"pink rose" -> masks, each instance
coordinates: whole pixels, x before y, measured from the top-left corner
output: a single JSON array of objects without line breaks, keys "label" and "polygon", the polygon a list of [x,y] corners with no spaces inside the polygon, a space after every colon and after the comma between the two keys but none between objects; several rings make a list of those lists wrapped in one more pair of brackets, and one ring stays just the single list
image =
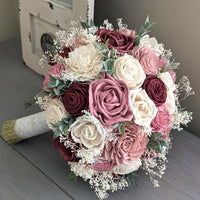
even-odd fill
[{"label": "pink rose", "polygon": [[174,83],[175,83],[176,79],[176,73],[173,71],[169,71],[169,73],[171,76]]},{"label": "pink rose", "polygon": [[161,135],[160,138],[164,139],[168,138],[170,133],[171,129],[169,126],[166,130],[165,128],[165,132],[164,130],[162,137]]},{"label": "pink rose", "polygon": [[86,38],[83,36],[78,36],[74,38],[73,39],[71,42],[70,48],[73,52],[75,50],[73,49],[80,47],[80,46],[84,46],[88,44],[88,42],[86,42]]},{"label": "pink rose", "polygon": [[134,39],[135,37],[135,31],[134,30],[130,30],[130,29],[125,28],[123,29],[119,29],[118,31],[119,33],[128,37],[130,37]]},{"label": "pink rose", "polygon": [[112,160],[105,159],[104,157],[100,157],[99,159],[92,164],[91,164],[87,166],[96,171],[102,171],[109,170],[113,167],[113,163]]},{"label": "pink rose", "polygon": [[146,46],[136,46],[138,47],[134,47],[131,53],[136,59],[138,59],[143,68],[144,72],[149,75],[156,75],[158,72],[160,68],[160,61],[159,57],[157,57],[156,53],[148,47]]},{"label": "pink rose", "polygon": [[45,77],[43,84],[43,88],[47,90],[49,89],[46,87],[47,84],[51,82],[50,81],[49,75],[51,75],[57,78],[60,78],[62,73],[65,69],[65,68],[64,66],[60,64],[55,64],[57,65],[52,66],[48,71]]},{"label": "pink rose", "polygon": [[96,117],[105,125],[109,127],[113,124],[124,121],[129,121],[133,118],[133,114],[129,106],[129,91],[127,86],[123,81],[115,79],[116,78],[111,77],[108,73],[104,73],[103,78],[100,79],[92,82],[89,87],[89,108],[92,114]]},{"label": "pink rose", "polygon": [[170,116],[168,111],[163,104],[162,106],[158,107],[158,111],[154,119],[152,120],[151,125],[153,129],[154,132],[157,132],[162,133],[168,128],[170,120]]},{"label": "pink rose", "polygon": [[107,141],[104,148],[104,155],[106,159],[110,159],[112,160],[114,164],[119,165],[123,163],[124,164],[129,164],[130,161],[134,160],[138,160],[143,154],[146,148],[147,144],[149,140],[146,134],[140,132],[139,126],[135,124],[125,125],[125,133],[124,137],[122,134],[117,134],[117,138],[116,140],[111,142]]},{"label": "pink rose", "polygon": [[167,62],[160,57],[159,56],[160,68],[162,68]]},{"label": "pink rose", "polygon": [[130,52],[133,48],[134,41],[133,32],[132,33],[128,33],[128,29],[124,31],[126,32],[125,33],[121,33],[123,32],[122,30],[120,31],[113,30],[113,31],[105,29],[99,29],[96,33],[99,37],[102,43],[104,43],[109,39],[108,43],[108,47],[111,48],[117,49],[117,51],[121,53],[125,53]]}]

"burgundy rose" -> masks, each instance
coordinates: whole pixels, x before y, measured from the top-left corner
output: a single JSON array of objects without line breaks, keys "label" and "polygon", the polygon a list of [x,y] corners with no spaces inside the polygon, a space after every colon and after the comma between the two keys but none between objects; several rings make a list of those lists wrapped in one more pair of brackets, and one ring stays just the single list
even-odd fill
[{"label": "burgundy rose", "polygon": [[105,29],[99,29],[96,33],[99,37],[101,41],[101,42],[105,43],[109,38],[108,45],[109,48],[114,48],[118,50],[118,52],[122,53],[126,53],[131,51],[133,49],[134,37],[131,36],[133,35],[128,36],[126,31],[124,35],[122,31],[109,30]]},{"label": "burgundy rose", "polygon": [[90,84],[89,91],[89,108],[92,114],[96,117],[105,125],[109,127],[113,124],[124,121],[129,121],[133,118],[133,114],[129,106],[129,91],[127,86],[123,81],[116,79],[112,77],[107,73],[104,73],[104,76],[99,80],[94,81]]},{"label": "burgundy rose", "polygon": [[69,52],[71,51],[70,48],[69,48],[65,46],[64,45],[58,53],[58,54],[64,58],[68,58]]},{"label": "burgundy rose", "polygon": [[64,106],[67,111],[72,117],[76,118],[84,114],[82,111],[85,110],[87,110],[89,107],[88,103],[89,95],[88,93],[89,87],[90,86],[82,83],[74,83],[76,84],[72,84],[66,91],[63,97],[62,98],[62,102]]},{"label": "burgundy rose", "polygon": [[[69,48],[65,46],[64,45],[58,53],[58,55],[62,56],[64,58],[68,58],[69,52],[71,51],[70,48]],[[56,60],[52,59],[54,58],[52,57],[51,56],[48,62],[48,64],[52,66],[56,64],[57,64]]]},{"label": "burgundy rose", "polygon": [[60,155],[63,159],[67,161],[78,162],[79,158],[76,157],[76,154],[74,150],[72,152],[72,149],[70,147],[66,148],[65,144],[64,146],[64,141],[62,142],[60,142],[60,137],[56,137],[58,138],[53,139],[53,144],[54,146],[60,154]]},{"label": "burgundy rose", "polygon": [[151,75],[147,76],[142,86],[143,89],[145,89],[147,93],[150,98],[155,104],[158,107],[165,103],[167,96],[167,92],[166,87],[163,81],[155,76],[154,75]]}]

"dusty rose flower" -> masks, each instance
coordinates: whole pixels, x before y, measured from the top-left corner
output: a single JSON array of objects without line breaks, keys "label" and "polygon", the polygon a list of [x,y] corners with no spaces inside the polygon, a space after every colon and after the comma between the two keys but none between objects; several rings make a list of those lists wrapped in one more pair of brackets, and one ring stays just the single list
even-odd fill
[{"label": "dusty rose flower", "polygon": [[89,108],[92,114],[96,117],[105,125],[109,127],[113,124],[123,121],[130,121],[133,117],[133,115],[129,107],[129,91],[127,86],[123,81],[115,79],[116,78],[111,77],[108,73],[104,73],[104,76],[99,80],[94,81],[90,84],[89,89]]},{"label": "dusty rose flower", "polygon": [[64,104],[65,108],[67,111],[72,117],[76,118],[84,114],[82,111],[85,110],[87,110],[89,107],[88,103],[89,95],[88,93],[89,87],[88,85],[81,83],[74,83],[66,90],[64,95],[62,98],[63,106]]},{"label": "dusty rose flower", "polygon": [[155,53],[155,52],[148,47],[144,46],[137,46],[136,48],[135,46],[131,52],[131,53],[134,57],[138,59],[143,68],[144,72],[149,75],[156,75],[158,72],[160,68],[160,60]]},{"label": "dusty rose flower", "polygon": [[103,157],[98,158],[93,164],[91,164],[87,166],[96,171],[102,171],[109,170],[113,167],[113,163],[112,160],[106,159]]},{"label": "dusty rose flower", "polygon": [[167,92],[166,87],[163,81],[155,76],[154,75],[151,75],[147,76],[142,86],[143,90],[144,88],[146,92],[150,98],[155,104],[157,107],[163,105],[161,104],[165,103],[167,96]]},{"label": "dusty rose flower", "polygon": [[[134,41],[133,32],[131,33],[127,33],[127,29],[124,34],[122,30],[119,31],[103,29],[99,29],[96,34],[99,36],[100,40],[104,43],[109,39],[108,43],[108,47],[111,48],[117,49],[119,53],[125,53],[130,52],[133,48]],[[128,36],[128,34],[132,35],[130,36]]]},{"label": "dusty rose flower", "polygon": [[134,39],[135,37],[135,31],[130,29],[124,28],[123,29],[119,29],[118,31],[119,33],[128,37],[130,37]]},{"label": "dusty rose flower", "polygon": [[158,107],[158,111],[154,119],[152,120],[151,125],[153,127],[153,131],[155,132],[159,132],[162,133],[168,128],[170,120],[170,116],[168,111],[167,110],[163,104],[162,106]]},{"label": "dusty rose flower", "polygon": [[140,132],[139,126],[135,124],[125,125],[125,133],[124,137],[122,134],[117,134],[117,140],[111,142],[107,141],[104,148],[104,155],[106,159],[111,159],[116,165],[125,164],[129,164],[130,161],[135,160],[135,161],[139,159],[143,154],[146,148],[146,146],[149,140],[146,134]]},{"label": "dusty rose flower", "polygon": [[170,133],[171,129],[169,126],[166,130],[165,128],[165,132],[164,130],[163,135],[160,136],[160,138],[164,139],[168,138]]},{"label": "dusty rose flower", "polygon": [[62,73],[65,69],[65,68],[64,66],[60,64],[55,64],[57,65],[52,66],[48,71],[45,77],[43,84],[43,88],[47,90],[49,89],[46,87],[47,84],[50,83],[50,79],[49,75],[51,75],[57,78],[60,78]]}]

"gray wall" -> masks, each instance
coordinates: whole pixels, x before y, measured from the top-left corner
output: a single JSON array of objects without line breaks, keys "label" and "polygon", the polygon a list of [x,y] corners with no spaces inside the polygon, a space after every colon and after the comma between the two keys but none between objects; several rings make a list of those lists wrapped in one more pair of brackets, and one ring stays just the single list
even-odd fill
[{"label": "gray wall", "polygon": [[154,36],[161,42],[165,44],[166,49],[172,49],[173,54],[177,62],[181,62],[181,68],[177,71],[180,78],[184,74],[188,76],[196,93],[195,95],[190,97],[181,104],[189,109],[187,110],[193,111],[193,115],[194,119],[187,129],[194,134],[200,136],[200,120],[199,122],[200,111],[200,49],[200,0],[122,0],[96,0],[95,11],[95,23],[98,25],[102,23],[104,19],[108,19],[114,23],[116,18],[123,18],[125,23],[129,25],[130,28],[139,27],[144,21],[147,14],[150,16],[151,21],[155,21],[158,23],[153,28],[150,35]]},{"label": "gray wall", "polygon": [[6,40],[7,39],[11,37],[16,37],[20,38],[19,18],[18,11],[18,0],[0,0],[0,41]]}]

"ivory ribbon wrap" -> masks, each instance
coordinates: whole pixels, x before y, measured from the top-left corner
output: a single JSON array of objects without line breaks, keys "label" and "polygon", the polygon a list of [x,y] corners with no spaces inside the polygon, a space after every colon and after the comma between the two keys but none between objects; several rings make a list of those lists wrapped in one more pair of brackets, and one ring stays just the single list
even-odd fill
[{"label": "ivory ribbon wrap", "polygon": [[26,117],[20,118],[15,120],[7,121],[3,124],[2,131],[2,135],[5,141],[10,144],[13,144],[25,139],[44,133],[50,131],[50,130],[46,122],[45,113],[45,111],[44,111]]}]

